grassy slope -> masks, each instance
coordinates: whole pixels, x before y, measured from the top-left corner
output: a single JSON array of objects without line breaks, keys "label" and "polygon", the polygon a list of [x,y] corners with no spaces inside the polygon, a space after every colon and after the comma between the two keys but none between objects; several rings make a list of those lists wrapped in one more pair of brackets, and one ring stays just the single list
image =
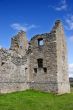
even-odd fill
[{"label": "grassy slope", "polygon": [[66,94],[59,96],[53,94],[40,92],[31,90],[26,90],[28,91],[18,92],[7,94],[0,94],[0,110],[73,110],[73,93],[69,94]]}]

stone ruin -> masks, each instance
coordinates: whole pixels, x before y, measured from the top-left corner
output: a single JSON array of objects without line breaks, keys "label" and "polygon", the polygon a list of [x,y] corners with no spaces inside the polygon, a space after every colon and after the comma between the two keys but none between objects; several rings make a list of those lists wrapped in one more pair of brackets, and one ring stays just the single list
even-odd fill
[{"label": "stone ruin", "polygon": [[26,37],[26,33],[22,31],[20,32],[15,36],[11,39],[11,45],[9,49],[8,50],[1,48],[0,51],[0,93],[5,93],[17,91],[20,91],[28,89],[34,89],[44,91],[52,92],[60,94],[67,93],[71,92],[70,91],[70,87],[68,73],[67,53],[66,41],[62,24],[60,21],[61,20],[57,20],[51,32],[49,33],[47,33],[36,35],[33,37],[31,39],[28,44],[28,41]]}]

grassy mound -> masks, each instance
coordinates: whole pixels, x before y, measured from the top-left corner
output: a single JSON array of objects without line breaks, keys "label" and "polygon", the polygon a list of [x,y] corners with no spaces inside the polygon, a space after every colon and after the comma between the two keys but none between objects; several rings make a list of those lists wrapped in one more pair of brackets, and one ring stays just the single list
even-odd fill
[{"label": "grassy mound", "polygon": [[18,92],[6,94],[0,94],[0,110],[73,110],[73,93],[69,94],[66,94],[58,96],[53,94],[41,92],[32,90],[28,90],[26,91]]}]

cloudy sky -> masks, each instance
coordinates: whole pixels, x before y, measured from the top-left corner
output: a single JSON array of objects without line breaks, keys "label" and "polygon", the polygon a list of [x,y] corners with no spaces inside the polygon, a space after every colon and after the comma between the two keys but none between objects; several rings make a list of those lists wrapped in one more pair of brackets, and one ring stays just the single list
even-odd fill
[{"label": "cloudy sky", "polygon": [[56,19],[60,19],[62,22],[64,26],[66,38],[67,40],[68,52],[68,56],[69,72],[69,76],[73,76],[73,0],[0,0],[0,48],[3,47],[8,48],[10,44],[10,41],[11,37],[15,35],[19,30],[23,30],[27,32],[28,40],[30,40],[33,35],[46,32],[49,32],[54,24],[54,23]]}]

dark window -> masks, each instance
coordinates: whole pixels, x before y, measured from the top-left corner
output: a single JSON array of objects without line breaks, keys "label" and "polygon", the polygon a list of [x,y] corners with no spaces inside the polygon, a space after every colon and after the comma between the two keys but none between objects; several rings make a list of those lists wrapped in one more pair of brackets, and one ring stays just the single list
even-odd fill
[{"label": "dark window", "polygon": [[43,66],[43,59],[39,58],[41,59],[37,59],[38,64],[38,68],[42,68]]},{"label": "dark window", "polygon": [[37,73],[37,68],[34,68],[34,72]]},{"label": "dark window", "polygon": [[47,68],[45,66],[43,69],[46,74],[47,72]]},{"label": "dark window", "polygon": [[4,62],[2,62],[1,65],[2,66],[6,63]]},{"label": "dark window", "polygon": [[27,70],[27,66],[25,69],[25,73]]},{"label": "dark window", "polygon": [[39,39],[38,40],[38,45],[41,46],[44,44],[43,39],[41,38]]},{"label": "dark window", "polygon": [[24,69],[27,70],[27,67]]}]

